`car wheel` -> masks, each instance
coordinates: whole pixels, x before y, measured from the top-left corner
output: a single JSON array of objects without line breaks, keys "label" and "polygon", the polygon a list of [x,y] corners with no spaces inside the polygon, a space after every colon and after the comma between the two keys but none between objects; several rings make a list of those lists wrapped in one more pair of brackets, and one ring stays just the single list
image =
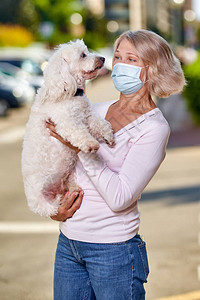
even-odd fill
[{"label": "car wheel", "polygon": [[3,117],[7,115],[8,110],[9,106],[7,101],[3,99],[0,99],[0,117]]}]

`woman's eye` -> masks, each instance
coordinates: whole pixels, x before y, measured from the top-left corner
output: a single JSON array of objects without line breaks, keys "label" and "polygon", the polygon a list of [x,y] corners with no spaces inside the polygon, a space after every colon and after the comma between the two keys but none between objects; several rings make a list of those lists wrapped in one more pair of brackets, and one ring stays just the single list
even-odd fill
[{"label": "woman's eye", "polygon": [[136,62],[136,60],[132,58],[130,58],[129,61],[134,62]]},{"label": "woman's eye", "polygon": [[121,59],[117,56],[115,56],[115,59]]},{"label": "woman's eye", "polygon": [[87,56],[84,52],[81,54],[81,58],[85,58]]}]

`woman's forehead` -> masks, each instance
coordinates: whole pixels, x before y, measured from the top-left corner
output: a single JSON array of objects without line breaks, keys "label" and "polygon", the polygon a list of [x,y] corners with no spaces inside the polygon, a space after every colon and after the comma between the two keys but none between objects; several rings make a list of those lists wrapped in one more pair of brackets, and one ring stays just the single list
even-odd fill
[{"label": "woman's forehead", "polygon": [[116,52],[123,52],[127,54],[131,54],[139,56],[137,54],[137,52],[133,44],[126,39],[123,39],[119,44],[117,48],[116,47]]}]

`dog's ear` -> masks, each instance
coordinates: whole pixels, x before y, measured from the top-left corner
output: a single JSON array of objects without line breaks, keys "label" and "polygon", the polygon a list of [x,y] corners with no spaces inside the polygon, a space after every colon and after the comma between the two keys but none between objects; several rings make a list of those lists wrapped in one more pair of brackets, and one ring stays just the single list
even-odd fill
[{"label": "dog's ear", "polygon": [[67,60],[62,58],[61,67],[61,81],[62,79],[64,84],[63,88],[65,92],[68,96],[70,98],[76,93],[77,89],[77,84],[74,78],[70,72],[69,64],[68,64]]},{"label": "dog's ear", "polygon": [[44,71],[44,84],[41,90],[41,101],[44,102],[48,101],[49,102],[57,102],[63,99],[64,96],[68,98],[70,98],[75,94],[77,89],[77,85],[75,80],[74,78],[70,73],[68,62],[64,60],[62,56],[59,55],[58,56],[56,52],[51,58],[48,63]]}]

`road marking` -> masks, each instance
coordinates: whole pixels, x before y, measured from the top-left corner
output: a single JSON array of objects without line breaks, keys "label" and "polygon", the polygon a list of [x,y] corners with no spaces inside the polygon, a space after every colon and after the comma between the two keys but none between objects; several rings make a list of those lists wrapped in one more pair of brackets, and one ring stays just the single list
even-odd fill
[{"label": "road marking", "polygon": [[200,300],[200,291],[193,291],[195,292],[191,292],[186,294],[181,294],[174,296],[167,297],[163,298],[155,299],[158,300]]},{"label": "road marking", "polygon": [[33,233],[58,233],[59,231],[59,227],[57,222],[52,222],[54,221],[50,222],[0,222],[0,233],[6,233],[6,234],[10,233],[14,234]]},{"label": "road marking", "polygon": [[16,142],[23,138],[25,131],[25,127],[23,126],[20,126],[16,127],[16,128],[3,133],[0,133],[0,144],[8,144]]}]

